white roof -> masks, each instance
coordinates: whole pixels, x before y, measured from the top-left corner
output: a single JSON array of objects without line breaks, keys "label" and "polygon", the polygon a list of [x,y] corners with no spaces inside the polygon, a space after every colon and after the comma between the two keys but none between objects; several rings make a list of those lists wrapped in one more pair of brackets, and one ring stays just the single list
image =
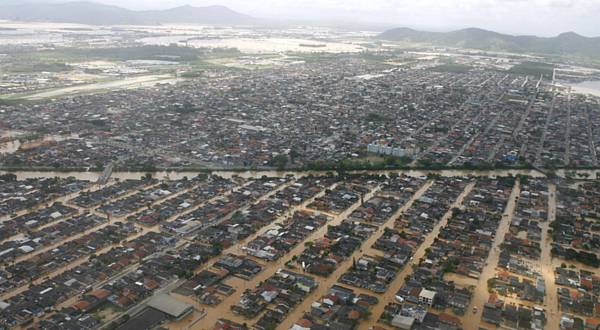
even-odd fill
[{"label": "white roof", "polygon": [[412,317],[404,316],[400,314],[397,314],[393,319],[392,324],[401,328],[402,329],[410,329],[416,320]]},{"label": "white roof", "polygon": [[8,249],[7,249],[3,251],[0,252],[0,256],[4,255],[13,251],[14,249],[15,248],[10,248]]},{"label": "white roof", "polygon": [[420,297],[433,300],[436,294],[436,292],[431,290],[426,289],[422,289],[419,295]]},{"label": "white roof", "polygon": [[189,309],[193,308],[192,305],[186,303],[172,297],[166,294],[162,294],[153,297],[148,303],[148,306],[170,315],[177,318],[186,313]]},{"label": "white roof", "polygon": [[35,249],[28,245],[24,245],[18,248],[23,252],[26,253],[32,252]]},{"label": "white roof", "polygon": [[276,291],[265,291],[261,293],[261,295],[265,301],[270,302],[274,300],[278,295],[278,292]]}]

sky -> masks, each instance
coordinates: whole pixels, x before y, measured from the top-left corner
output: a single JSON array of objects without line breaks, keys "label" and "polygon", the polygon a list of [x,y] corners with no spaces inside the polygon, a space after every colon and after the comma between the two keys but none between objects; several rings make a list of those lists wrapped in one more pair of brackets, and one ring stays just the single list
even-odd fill
[{"label": "sky", "polygon": [[477,27],[512,34],[528,34],[542,36],[553,36],[563,32],[573,31],[588,36],[600,36],[600,0],[95,0],[95,1],[133,9],[162,9],[186,4],[199,6],[210,5],[222,5],[251,16],[280,20],[306,20],[311,21],[367,23],[380,26],[395,27],[408,27],[439,31],[444,31],[468,27]]}]

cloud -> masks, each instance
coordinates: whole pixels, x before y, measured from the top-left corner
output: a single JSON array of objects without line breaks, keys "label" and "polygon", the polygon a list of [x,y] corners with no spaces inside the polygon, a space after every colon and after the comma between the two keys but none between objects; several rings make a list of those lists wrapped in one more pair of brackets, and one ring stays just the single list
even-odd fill
[{"label": "cloud", "polygon": [[588,35],[600,35],[600,26],[597,22],[600,12],[600,0],[95,0],[102,2],[138,9],[147,8],[163,8],[186,4],[197,5],[211,5],[216,4],[225,5],[242,12],[259,17],[283,20],[290,19],[332,21],[364,22],[383,24],[391,26],[405,26],[443,30],[473,26],[518,34],[554,35],[566,31],[574,31]]}]

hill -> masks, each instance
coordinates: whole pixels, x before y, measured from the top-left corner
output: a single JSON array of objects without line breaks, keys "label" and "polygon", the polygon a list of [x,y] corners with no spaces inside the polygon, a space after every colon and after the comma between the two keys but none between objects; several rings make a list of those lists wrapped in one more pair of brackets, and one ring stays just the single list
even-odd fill
[{"label": "hill", "polygon": [[466,48],[494,51],[537,53],[557,55],[582,56],[593,58],[600,58],[600,37],[591,38],[582,36],[572,32],[563,33],[555,37],[516,36],[475,28],[470,28],[448,32],[434,32],[420,31],[407,28],[396,28],[384,32],[377,36],[377,39],[393,41],[405,41],[431,44],[440,46]]},{"label": "hill", "polygon": [[150,25],[166,23],[224,24],[229,25],[257,24],[257,20],[249,16],[234,11],[224,6],[213,6],[201,7],[183,6],[166,10],[136,11],[125,9],[120,7],[89,2],[69,2],[65,3],[31,3],[0,6],[0,19],[24,21],[32,21],[74,23],[96,25]]}]

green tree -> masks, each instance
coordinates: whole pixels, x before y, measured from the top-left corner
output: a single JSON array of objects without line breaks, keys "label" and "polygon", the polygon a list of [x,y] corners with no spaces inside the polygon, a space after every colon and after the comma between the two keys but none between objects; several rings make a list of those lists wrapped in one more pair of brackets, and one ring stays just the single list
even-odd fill
[{"label": "green tree", "polygon": [[279,155],[273,157],[271,161],[271,165],[275,166],[278,170],[284,170],[288,162],[288,158],[287,156],[283,154],[279,154]]}]

